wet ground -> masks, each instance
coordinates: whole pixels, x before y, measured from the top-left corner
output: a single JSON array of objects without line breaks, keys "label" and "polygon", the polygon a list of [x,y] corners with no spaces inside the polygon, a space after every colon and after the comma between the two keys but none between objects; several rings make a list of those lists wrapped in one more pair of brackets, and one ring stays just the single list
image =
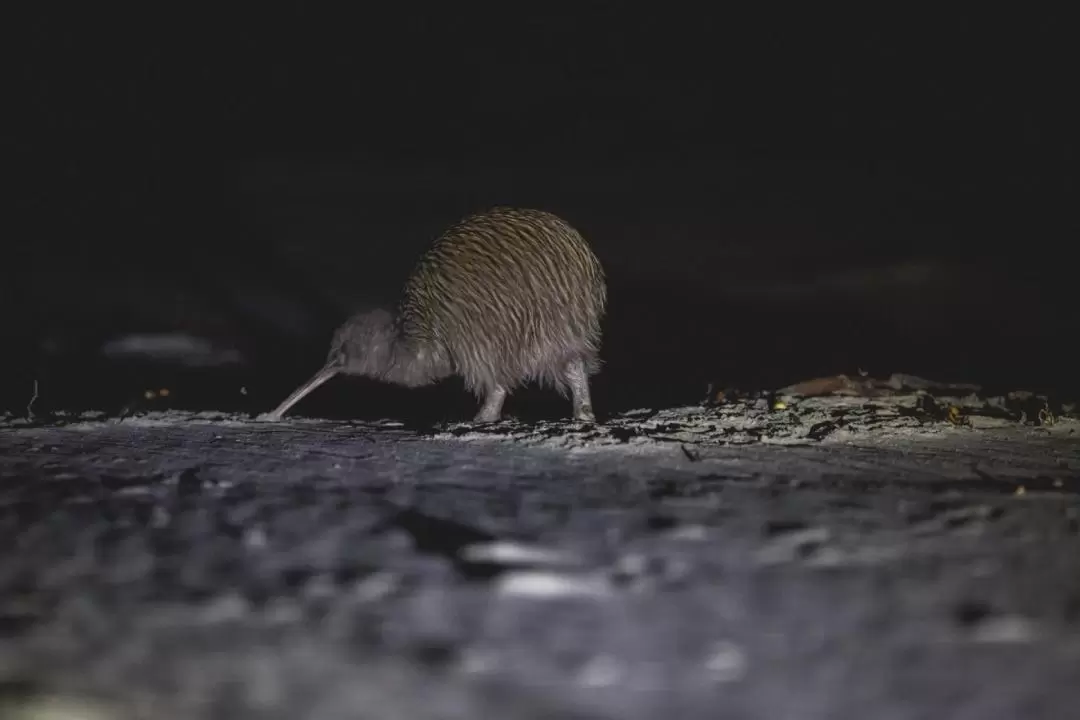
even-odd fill
[{"label": "wet ground", "polygon": [[349,423],[290,418],[275,424],[219,413],[153,413],[120,419],[89,415],[54,418],[47,426],[9,418],[0,430],[0,703],[15,717],[176,718],[843,718],[1065,718],[1080,702],[1080,424],[1058,409],[909,392],[897,397],[735,397],[717,406],[634,411],[595,426],[553,422],[416,429],[393,423]]}]

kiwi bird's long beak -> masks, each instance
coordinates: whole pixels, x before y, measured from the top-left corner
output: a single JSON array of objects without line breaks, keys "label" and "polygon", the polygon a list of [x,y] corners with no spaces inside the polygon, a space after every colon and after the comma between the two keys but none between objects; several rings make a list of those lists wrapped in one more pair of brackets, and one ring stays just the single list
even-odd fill
[{"label": "kiwi bird's long beak", "polygon": [[284,400],[276,409],[265,415],[264,419],[273,421],[280,420],[285,412],[307,395],[340,372],[340,367],[336,365],[327,365],[319,371]]}]

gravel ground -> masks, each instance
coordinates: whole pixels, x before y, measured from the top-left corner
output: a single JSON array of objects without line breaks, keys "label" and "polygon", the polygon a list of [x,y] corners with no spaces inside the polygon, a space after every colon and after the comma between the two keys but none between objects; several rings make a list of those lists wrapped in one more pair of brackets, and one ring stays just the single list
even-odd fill
[{"label": "gravel ground", "polygon": [[930,396],[925,392],[867,397],[726,396],[722,405],[631,412],[594,426],[563,422],[425,427],[288,418],[278,423],[215,413],[156,412],[133,417],[59,416],[38,424],[8,417],[0,426],[0,542],[7,551],[0,572],[0,708],[11,718],[740,718],[851,720],[1069,718],[1080,703],[1080,424],[1061,410],[1049,418],[1028,400]]}]

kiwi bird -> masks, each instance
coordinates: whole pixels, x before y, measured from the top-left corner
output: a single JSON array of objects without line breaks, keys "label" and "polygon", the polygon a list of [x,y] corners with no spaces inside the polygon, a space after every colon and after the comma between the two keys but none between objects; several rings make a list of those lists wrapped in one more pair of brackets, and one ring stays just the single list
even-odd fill
[{"label": "kiwi bird", "polygon": [[407,281],[395,312],[379,309],[353,315],[335,330],[324,366],[265,417],[276,421],[302,398],[339,373],[363,376],[408,387],[420,387],[457,374],[481,405],[473,421],[494,422],[501,418],[505,397],[516,388],[533,381],[553,388],[572,401],[572,417],[577,421],[595,422],[588,378],[600,371],[601,322],[608,302],[604,268],[579,232],[553,213],[534,209],[498,207],[465,217],[441,234],[417,263]]}]

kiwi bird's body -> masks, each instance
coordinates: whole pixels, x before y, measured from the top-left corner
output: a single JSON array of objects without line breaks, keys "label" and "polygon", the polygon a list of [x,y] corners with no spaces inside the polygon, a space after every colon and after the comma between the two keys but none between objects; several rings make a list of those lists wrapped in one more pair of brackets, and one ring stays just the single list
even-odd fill
[{"label": "kiwi bird's body", "polygon": [[447,229],[421,258],[407,281],[395,315],[382,310],[355,315],[336,330],[325,367],[270,414],[277,419],[294,403],[338,372],[363,375],[407,386],[425,385],[454,374],[462,377],[467,388],[484,402],[475,420],[497,420],[507,393],[526,382],[537,381],[572,396],[574,419],[594,420],[587,378],[599,371],[600,325],[606,308],[606,283],[602,266],[578,231],[552,213],[532,209],[496,208],[468,217]]}]

